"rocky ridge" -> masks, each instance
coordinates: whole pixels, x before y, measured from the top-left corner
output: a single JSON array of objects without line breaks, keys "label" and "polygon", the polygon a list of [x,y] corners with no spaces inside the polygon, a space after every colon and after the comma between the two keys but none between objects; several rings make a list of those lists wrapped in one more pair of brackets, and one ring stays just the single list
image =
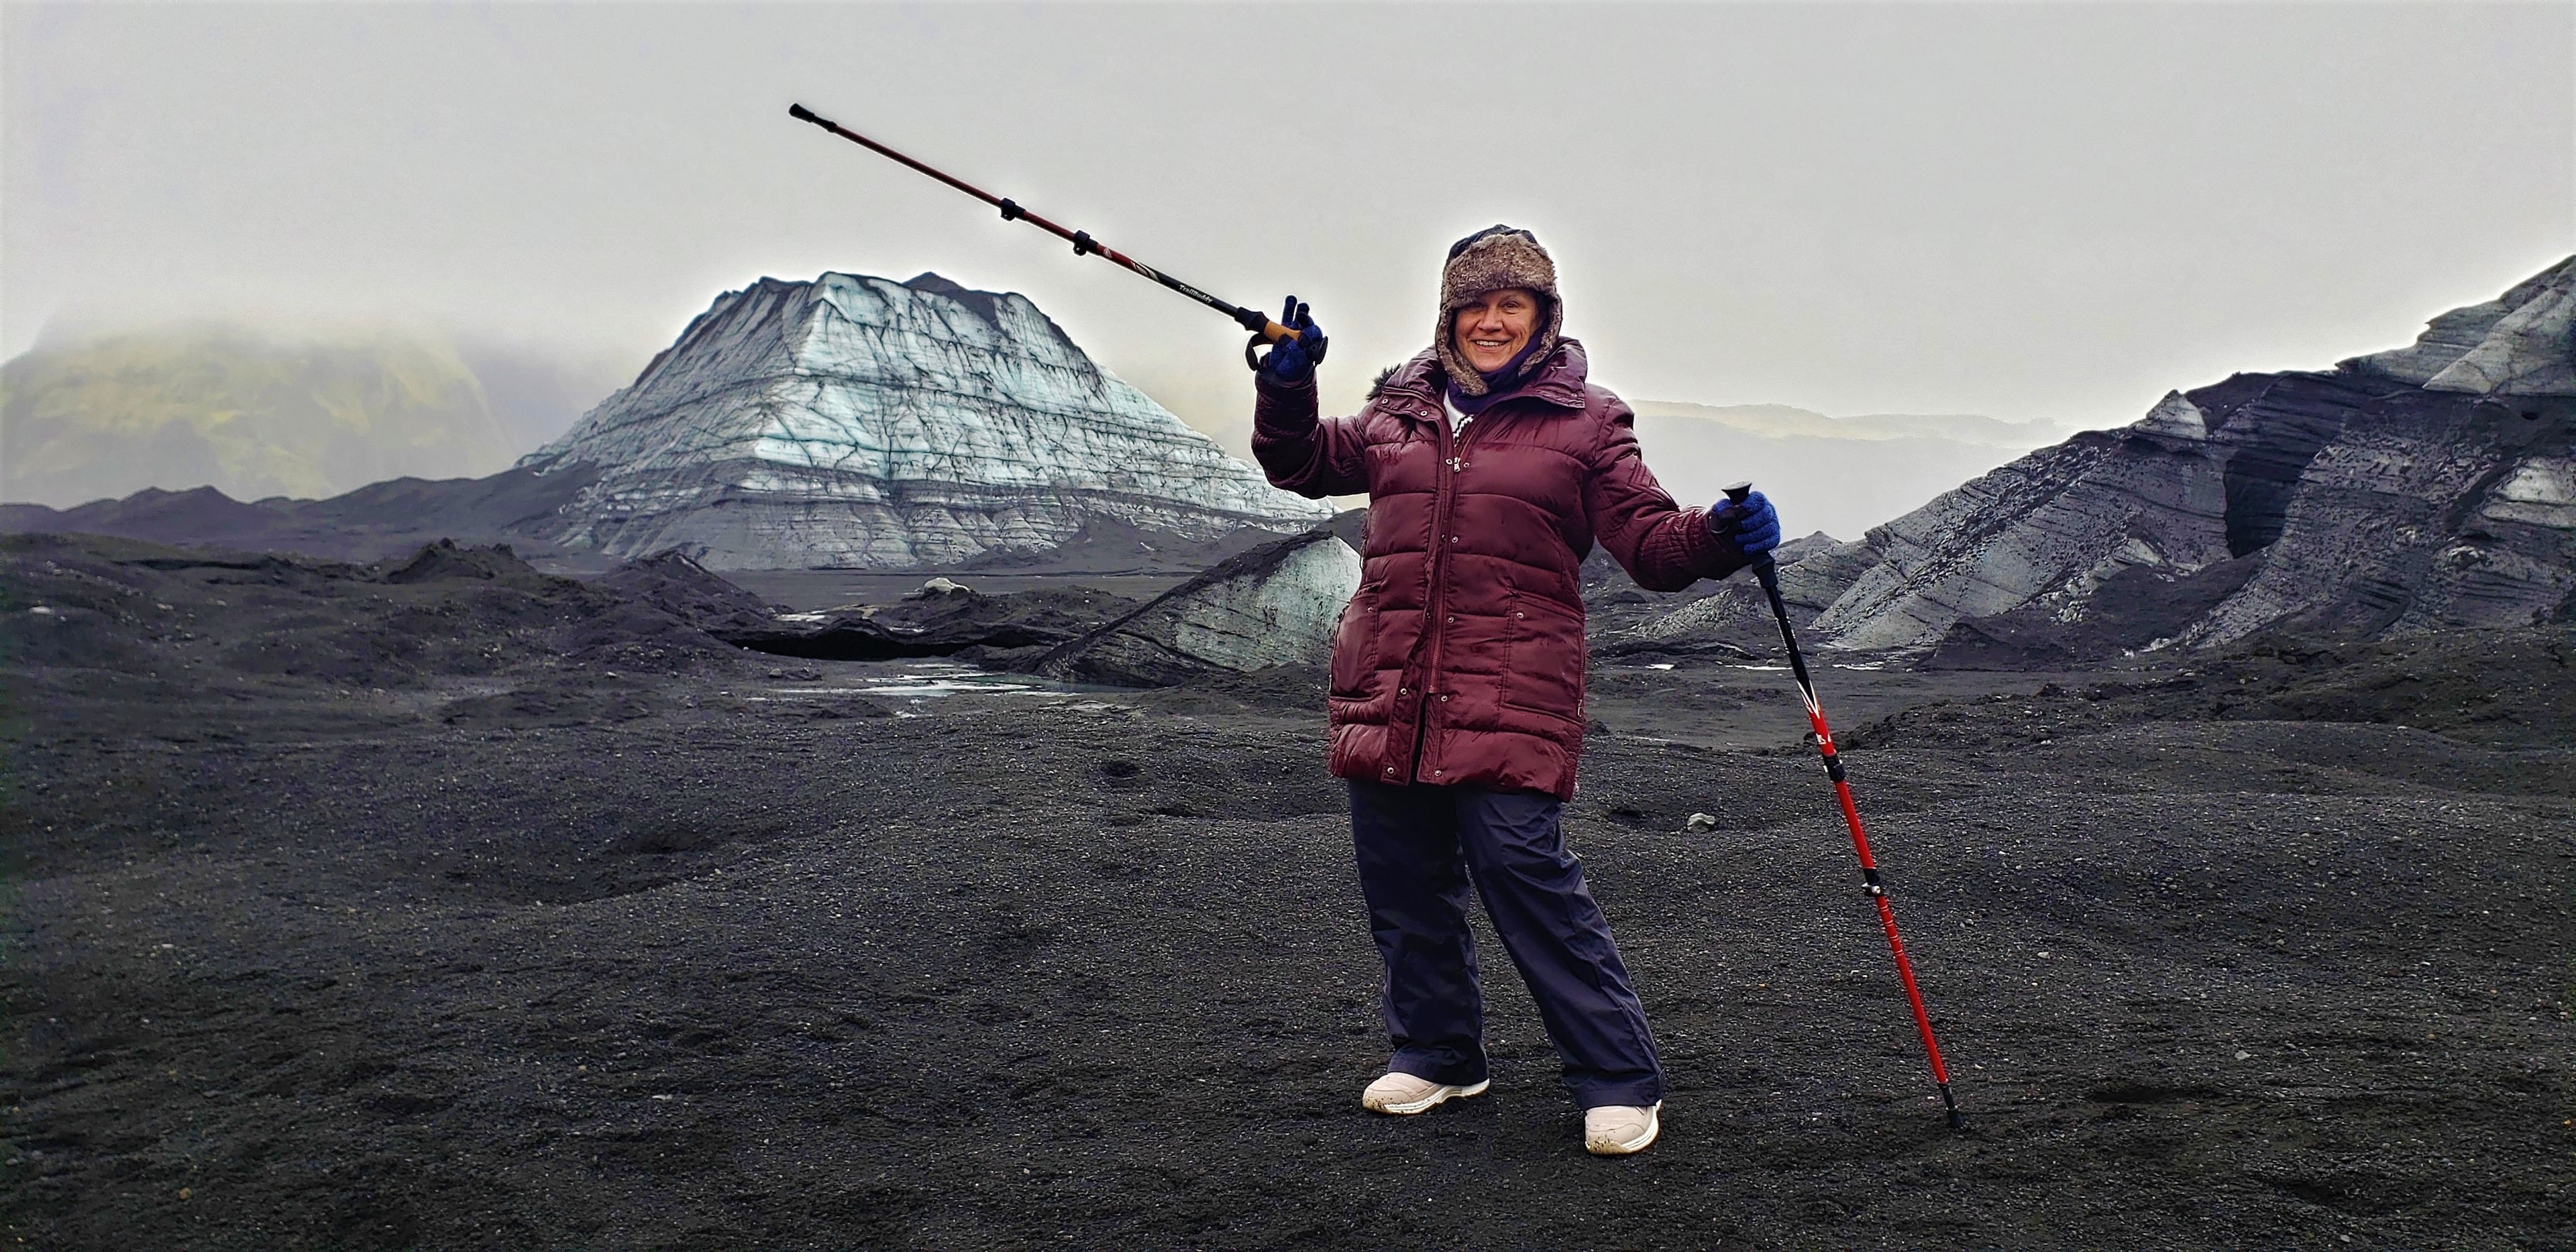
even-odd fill
[{"label": "rocky ridge", "polygon": [[522,463],[532,469],[594,465],[600,475],[566,507],[553,540],[627,557],[678,547],[713,569],[826,567],[896,569],[954,566],[996,553],[1045,552],[1073,537],[1094,517],[1200,542],[1245,526],[1297,531],[1330,516],[1326,507],[1271,488],[1260,474],[1094,363],[1025,296],[972,291],[931,273],[905,282],[829,272],[809,282],[765,280],[722,296],[633,382],[585,416],[571,431]]},{"label": "rocky ridge", "polygon": [[[1804,626],[1835,648],[1928,650],[1936,661],[1971,664],[2081,661],[2144,651],[2230,644],[2269,631],[2367,639],[2442,628],[2531,626],[2576,616],[2576,333],[2576,257],[2486,303],[2439,316],[2413,347],[2345,361],[2331,371],[2248,374],[2166,397],[2137,424],[2078,436],[2003,466],[1850,543],[1819,551],[1781,570]],[[1702,601],[1636,628],[1641,639],[1685,640],[1750,618],[1731,601]]]}]

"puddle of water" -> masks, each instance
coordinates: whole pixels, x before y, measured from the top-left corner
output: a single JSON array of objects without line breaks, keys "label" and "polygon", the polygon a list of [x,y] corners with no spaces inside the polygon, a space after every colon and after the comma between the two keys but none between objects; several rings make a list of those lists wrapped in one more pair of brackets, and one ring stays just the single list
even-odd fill
[{"label": "puddle of water", "polygon": [[1026,684],[930,681],[888,685],[864,689],[865,694],[944,696],[964,692],[999,694],[1053,694],[1034,691]]},{"label": "puddle of water", "polygon": [[791,699],[854,695],[871,696],[943,697],[960,693],[1028,695],[1058,698],[1071,697],[1073,692],[1041,688],[1038,684],[984,671],[967,664],[935,659],[902,663],[901,674],[878,679],[860,679],[842,685],[781,687],[770,689],[774,696]]},{"label": "puddle of water", "polygon": [[[971,665],[933,659],[900,663],[901,673],[849,679],[834,685],[803,685],[768,688],[769,696],[746,698],[761,700],[774,698],[791,700],[841,696],[889,696],[914,698],[939,698],[962,693],[1010,695],[1062,700],[1098,699],[1098,690],[1077,685],[1066,686],[981,670]],[[900,716],[918,716],[898,710]]]},{"label": "puddle of water", "polygon": [[1745,664],[1739,663],[1730,665],[1730,668],[1762,672],[1772,672],[1785,671],[1790,668],[1785,665],[1761,664]]},{"label": "puddle of water", "polygon": [[1018,694],[1061,697],[1074,693],[1036,690],[1031,684],[1010,682],[956,681],[927,677],[919,679],[899,679],[872,685],[833,687],[773,688],[774,696],[793,699],[848,695],[894,695],[943,696],[963,692]]}]

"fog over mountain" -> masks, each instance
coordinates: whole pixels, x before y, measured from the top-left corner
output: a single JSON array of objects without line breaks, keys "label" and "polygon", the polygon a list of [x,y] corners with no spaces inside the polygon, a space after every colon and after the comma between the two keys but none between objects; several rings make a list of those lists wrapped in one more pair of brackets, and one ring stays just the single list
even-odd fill
[{"label": "fog over mountain", "polygon": [[[2099,428],[2131,421],[2176,380],[2299,366],[2412,338],[2422,311],[2492,294],[2570,250],[2576,168],[2576,11],[2565,5],[1530,5],[1485,22],[1449,5],[1321,6],[1284,21],[1260,6],[13,5],[1,8],[0,353],[23,351],[53,319],[259,312],[428,322],[517,343],[604,351],[624,364],[620,386],[719,291],[755,274],[940,272],[974,288],[1028,293],[1103,365],[1203,429],[1242,412],[1238,330],[1219,317],[784,115],[792,99],[1246,305],[1307,297],[1336,345],[1321,382],[1328,411],[1351,412],[1376,368],[1422,349],[1445,246],[1496,220],[1532,227],[1558,256],[1570,321],[1607,385],[1630,399],[1788,403],[1826,413],[1975,413]],[[1426,172],[1458,143],[1456,85],[1421,68],[1423,48],[1517,85],[1516,140],[1544,173]],[[1208,105],[1276,91],[1295,125],[1257,125]]]},{"label": "fog over mountain", "polygon": [[277,495],[317,499],[396,477],[455,478],[491,474],[563,430],[615,382],[597,357],[546,352],[401,326],[278,327],[236,320],[60,332],[0,369],[0,500],[65,507],[151,488],[177,491],[209,485],[240,501]]},{"label": "fog over mountain", "polygon": [[1838,418],[1784,405],[1709,406],[1665,401],[1634,401],[1640,444],[1659,479],[1682,503],[1710,505],[1732,481],[1751,480],[1782,510],[1784,524],[1800,535],[1820,531],[1849,540],[1932,499],[1942,492],[2072,432],[2045,421],[2010,422],[1970,415],[1872,415]]},{"label": "fog over mountain", "polygon": [[326,495],[406,472],[441,477],[479,476],[506,466],[514,451],[473,373],[446,343],[392,331],[351,333],[325,341],[284,342],[236,326],[213,325],[91,338],[29,352],[0,368],[0,497],[66,505],[151,487],[215,486],[236,498]]}]

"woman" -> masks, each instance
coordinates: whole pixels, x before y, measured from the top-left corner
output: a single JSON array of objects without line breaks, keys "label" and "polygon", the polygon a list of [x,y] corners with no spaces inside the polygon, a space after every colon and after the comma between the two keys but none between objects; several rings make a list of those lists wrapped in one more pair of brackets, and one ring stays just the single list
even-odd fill
[{"label": "woman", "polygon": [[1445,265],[1432,347],[1379,381],[1358,416],[1319,421],[1313,375],[1326,340],[1293,296],[1282,318],[1301,334],[1269,351],[1258,371],[1254,452],[1274,485],[1310,496],[1369,494],[1362,583],[1336,629],[1329,701],[1331,771],[1349,781],[1356,858],[1375,943],[1385,965],[1384,1014],[1394,1055],[1361,1099],[1374,1112],[1411,1115],[1488,1088],[1477,964],[1466,912],[1471,879],[1539,1008],[1585,1122],[1586,1149],[1607,1156],[1640,1151],[1657,1137],[1664,1080],[1641,1005],[1560,827],[1561,804],[1573,794],[1584,724],[1584,613],[1577,569],[1597,539],[1644,588],[1668,592],[1730,573],[1778,543],[1777,513],[1757,494],[1712,512],[1679,508],[1641,462],[1631,412],[1610,392],[1588,384],[1581,345],[1564,337],[1553,261],[1531,233],[1498,225],[1456,243]]}]

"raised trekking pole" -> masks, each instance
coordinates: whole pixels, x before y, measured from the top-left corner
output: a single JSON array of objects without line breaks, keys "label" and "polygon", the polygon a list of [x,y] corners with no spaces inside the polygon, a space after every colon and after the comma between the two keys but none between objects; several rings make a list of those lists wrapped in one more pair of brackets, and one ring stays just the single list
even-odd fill
[{"label": "raised trekking pole", "polygon": [[[1835,789],[1861,868],[1865,894],[1874,902],[1952,1129],[1963,1129],[1966,1122],[1951,1091],[1947,1070],[1910,962],[1901,939],[1888,896],[1847,781],[1847,773],[1839,757],[1813,683],[1794,635],[1772,557],[1766,552],[1756,555],[1751,564],[1776,618],[1797,686],[1800,690],[1827,774]],[[1724,489],[1729,499],[1740,504],[1748,497],[1752,483],[1739,482]]]},{"label": "raised trekking pole", "polygon": [[1255,334],[1245,347],[1248,364],[1259,345],[1300,337],[1297,331],[1284,326],[1257,311],[1227,302],[1183,281],[1145,265],[1093,239],[1086,231],[1069,229],[1025,209],[1009,198],[996,196],[816,114],[800,104],[791,104],[789,115],[862,146],[996,208],[1005,221],[1022,220],[1072,243],[1075,255],[1097,255],[1192,300],[1223,313]]}]

